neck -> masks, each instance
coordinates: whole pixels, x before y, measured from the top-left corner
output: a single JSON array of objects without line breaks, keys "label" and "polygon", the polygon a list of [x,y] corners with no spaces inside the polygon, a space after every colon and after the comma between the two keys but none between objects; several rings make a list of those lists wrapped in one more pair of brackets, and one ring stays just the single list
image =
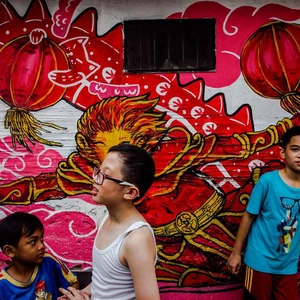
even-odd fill
[{"label": "neck", "polygon": [[18,262],[13,262],[12,266],[7,270],[7,273],[13,278],[21,282],[27,282],[29,281],[34,270],[36,265],[25,265]]},{"label": "neck", "polygon": [[127,204],[125,202],[125,205],[119,205],[116,207],[107,207],[107,209],[109,213],[109,217],[111,221],[118,223],[123,223],[134,218],[140,217],[141,216],[137,209],[136,208],[133,203]]},{"label": "neck", "polygon": [[280,174],[284,180],[287,184],[293,187],[300,188],[300,173],[296,172],[295,172],[292,170],[287,168],[283,168],[285,169],[280,170]]}]

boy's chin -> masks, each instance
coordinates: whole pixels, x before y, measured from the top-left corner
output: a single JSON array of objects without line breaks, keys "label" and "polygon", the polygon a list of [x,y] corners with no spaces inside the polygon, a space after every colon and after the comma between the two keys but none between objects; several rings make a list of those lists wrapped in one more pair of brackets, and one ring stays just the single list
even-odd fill
[{"label": "boy's chin", "polygon": [[98,204],[102,204],[101,199],[100,198],[93,195],[92,194],[92,199],[94,203]]},{"label": "boy's chin", "polygon": [[43,260],[44,256],[44,254],[42,254],[38,256],[36,260],[36,264],[40,264]]}]

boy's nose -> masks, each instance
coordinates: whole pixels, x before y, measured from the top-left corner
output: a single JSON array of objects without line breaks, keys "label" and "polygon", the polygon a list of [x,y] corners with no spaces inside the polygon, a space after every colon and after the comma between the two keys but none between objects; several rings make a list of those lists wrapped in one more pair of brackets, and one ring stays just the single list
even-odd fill
[{"label": "boy's nose", "polygon": [[40,241],[38,247],[40,249],[46,248],[45,247],[44,242],[42,241]]}]

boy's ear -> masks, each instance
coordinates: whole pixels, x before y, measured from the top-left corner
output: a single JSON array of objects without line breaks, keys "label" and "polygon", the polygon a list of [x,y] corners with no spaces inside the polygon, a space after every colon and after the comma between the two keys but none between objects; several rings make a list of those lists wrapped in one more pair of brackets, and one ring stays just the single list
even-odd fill
[{"label": "boy's ear", "polygon": [[137,187],[129,187],[124,195],[124,197],[126,200],[130,200],[132,201],[136,199],[138,196],[139,198],[139,191]]},{"label": "boy's ear", "polygon": [[4,245],[3,249],[2,250],[3,252],[7,257],[14,258],[15,254],[15,247],[10,245]]},{"label": "boy's ear", "polygon": [[285,159],[285,149],[281,147],[280,148],[280,155],[282,159]]}]

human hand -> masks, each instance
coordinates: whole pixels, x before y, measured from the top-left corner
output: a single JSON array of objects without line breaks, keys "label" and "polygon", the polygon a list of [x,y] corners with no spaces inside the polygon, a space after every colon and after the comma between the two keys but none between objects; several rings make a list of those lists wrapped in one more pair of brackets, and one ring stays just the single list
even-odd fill
[{"label": "human hand", "polygon": [[238,274],[240,269],[242,259],[241,258],[241,254],[239,254],[232,252],[228,259],[227,263],[228,269],[232,274]]},{"label": "human hand", "polygon": [[59,291],[64,295],[60,297],[59,296],[58,300],[88,300],[90,299],[90,295],[87,293],[76,289],[72,287],[68,287],[67,290],[63,288],[59,288]]}]

